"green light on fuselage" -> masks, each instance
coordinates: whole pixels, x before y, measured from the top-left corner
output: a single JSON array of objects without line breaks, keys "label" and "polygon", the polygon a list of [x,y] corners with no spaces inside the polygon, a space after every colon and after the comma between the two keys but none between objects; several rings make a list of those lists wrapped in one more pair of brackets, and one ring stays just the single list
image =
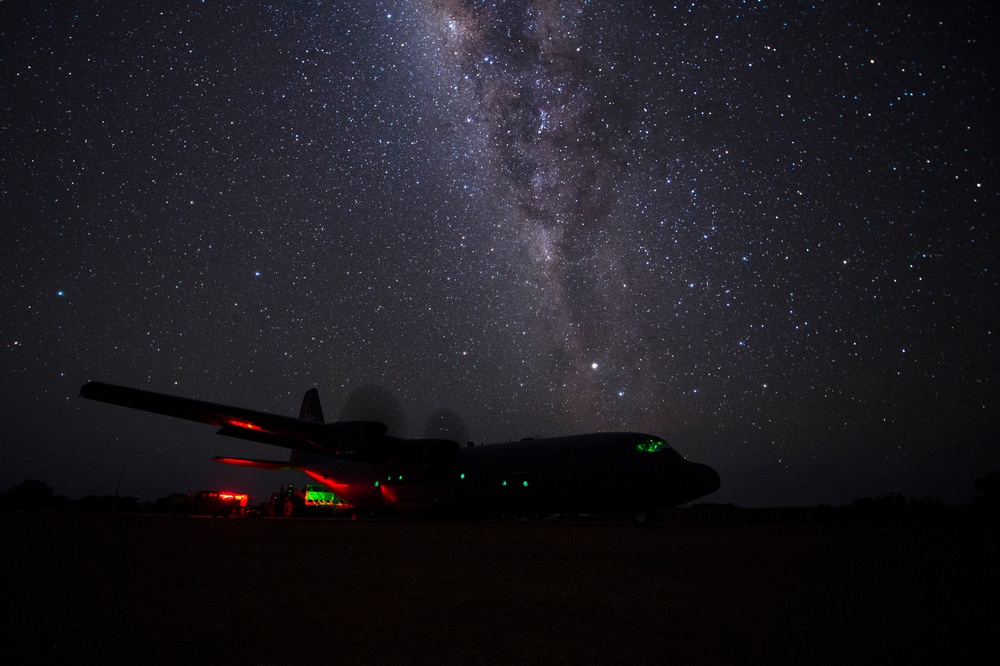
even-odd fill
[{"label": "green light on fuselage", "polygon": [[529,481],[525,480],[522,483],[523,488],[528,486],[528,482]]},{"label": "green light on fuselage", "polygon": [[507,486],[507,481],[505,480],[502,481],[502,486]]},{"label": "green light on fuselage", "polygon": [[460,479],[465,479],[466,476],[465,473],[461,473],[460,475]]},{"label": "green light on fuselage", "polygon": [[651,453],[655,453],[668,448],[666,443],[662,440],[658,439],[647,439],[636,444],[636,449],[638,452]]}]

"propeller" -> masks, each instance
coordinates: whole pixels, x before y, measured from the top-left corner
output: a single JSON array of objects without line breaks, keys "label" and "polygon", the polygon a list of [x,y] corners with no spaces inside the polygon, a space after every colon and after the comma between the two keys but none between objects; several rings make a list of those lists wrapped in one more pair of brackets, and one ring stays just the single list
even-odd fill
[{"label": "propeller", "polygon": [[387,428],[387,435],[405,438],[407,427],[405,413],[398,399],[382,385],[363,385],[349,394],[342,407],[339,414],[339,421],[375,421],[383,423]]},{"label": "propeller", "polygon": [[460,415],[454,410],[447,408],[439,408],[431,414],[426,423],[422,436],[427,439],[445,439],[455,441],[462,445],[471,440],[470,432]]}]

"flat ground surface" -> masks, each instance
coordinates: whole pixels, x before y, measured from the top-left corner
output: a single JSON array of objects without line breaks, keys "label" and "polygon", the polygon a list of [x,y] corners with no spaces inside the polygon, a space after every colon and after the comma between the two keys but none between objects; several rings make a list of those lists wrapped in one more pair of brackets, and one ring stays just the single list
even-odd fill
[{"label": "flat ground surface", "polygon": [[401,663],[970,663],[993,644],[999,620],[998,530],[984,527],[906,527],[711,525],[665,525],[642,530],[626,524],[533,522],[463,524],[380,521],[228,519],[0,512],[0,594],[4,617],[0,625],[4,663],[396,664]]}]

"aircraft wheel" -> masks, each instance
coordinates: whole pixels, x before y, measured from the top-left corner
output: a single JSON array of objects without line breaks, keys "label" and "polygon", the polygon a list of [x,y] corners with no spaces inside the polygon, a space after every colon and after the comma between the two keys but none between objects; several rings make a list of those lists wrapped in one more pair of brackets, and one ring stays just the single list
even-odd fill
[{"label": "aircraft wheel", "polygon": [[291,518],[296,513],[296,509],[294,501],[288,498],[282,505],[282,516],[286,518]]},{"label": "aircraft wheel", "polygon": [[632,521],[635,525],[644,527],[652,525],[654,521],[654,517],[652,513],[644,509],[640,509],[633,512],[632,517]]}]

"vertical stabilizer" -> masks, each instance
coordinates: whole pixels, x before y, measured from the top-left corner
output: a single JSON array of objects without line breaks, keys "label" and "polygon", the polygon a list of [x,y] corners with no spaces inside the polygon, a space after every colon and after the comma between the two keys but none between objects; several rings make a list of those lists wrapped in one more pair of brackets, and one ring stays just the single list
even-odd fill
[{"label": "vertical stabilizer", "polygon": [[323,415],[317,388],[311,388],[305,394],[301,407],[299,418],[303,420],[320,423],[324,423]]}]

